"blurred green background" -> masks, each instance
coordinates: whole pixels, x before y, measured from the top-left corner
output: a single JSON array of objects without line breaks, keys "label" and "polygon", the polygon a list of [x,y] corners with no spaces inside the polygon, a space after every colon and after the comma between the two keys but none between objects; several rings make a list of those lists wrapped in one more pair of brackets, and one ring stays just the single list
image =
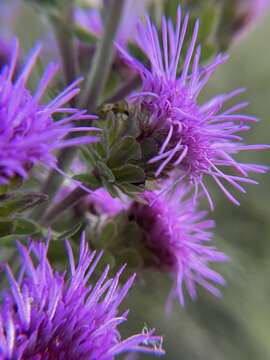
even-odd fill
[{"label": "blurred green background", "polygon": [[[270,359],[270,225],[269,189],[270,174],[256,177],[260,182],[259,186],[249,187],[248,195],[240,196],[241,207],[235,207],[218,192],[214,194],[216,201],[216,211],[210,215],[217,221],[216,236],[216,245],[232,258],[229,264],[220,266],[219,270],[227,280],[227,288],[223,289],[224,299],[215,299],[204,291],[200,291],[200,296],[196,303],[187,302],[186,308],[182,308],[175,302],[172,314],[166,317],[164,310],[167,295],[172,282],[167,277],[157,273],[149,274],[147,278],[139,281],[138,286],[133,289],[126,303],[131,310],[128,326],[123,328],[123,333],[132,334],[138,331],[146,324],[149,328],[156,327],[158,334],[164,335],[164,346],[167,352],[165,359],[170,360],[265,360]],[[248,143],[270,143],[270,123],[269,115],[270,103],[270,15],[264,18],[262,22],[230,49],[231,59],[220,68],[210,82],[204,94],[205,99],[216,93],[225,92],[240,87],[245,87],[249,90],[241,98],[250,100],[249,113],[262,119],[247,136]],[[34,39],[41,36],[43,26],[33,10],[29,9],[21,16],[18,34],[25,48],[33,47]],[[244,157],[247,161],[270,165],[270,152],[246,153]],[[140,355],[138,359],[152,359],[150,355]]]}]

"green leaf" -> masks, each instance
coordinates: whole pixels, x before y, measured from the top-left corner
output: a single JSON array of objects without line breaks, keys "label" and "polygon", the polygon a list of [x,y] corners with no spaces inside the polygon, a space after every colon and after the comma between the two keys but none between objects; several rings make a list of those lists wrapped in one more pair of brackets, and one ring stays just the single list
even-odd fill
[{"label": "green leaf", "polygon": [[0,217],[7,217],[13,214],[22,212],[44,202],[48,199],[47,195],[37,192],[30,192],[26,193],[20,192],[16,192],[7,194],[0,196]]},{"label": "green leaf", "polygon": [[1,238],[5,237],[8,241],[9,238],[18,238],[18,236],[25,235],[29,236],[37,233],[41,233],[41,229],[39,225],[32,221],[25,219],[21,218],[17,218],[15,219],[4,219],[0,220],[0,236]]},{"label": "green leaf", "polygon": [[88,187],[90,189],[95,190],[97,189],[101,186],[101,182],[93,175],[89,173],[86,173],[82,174],[76,175],[72,178],[82,183]]},{"label": "green leaf", "polygon": [[81,41],[90,44],[90,45],[95,43],[97,39],[97,37],[93,34],[91,33],[81,26],[76,24],[74,28],[74,32],[75,36]]},{"label": "green leaf", "polygon": [[136,184],[143,184],[145,181],[145,174],[143,170],[143,169],[138,166],[130,164],[126,164],[114,170],[113,172],[117,182],[126,182]]},{"label": "green leaf", "polygon": [[125,182],[118,184],[119,189],[124,193],[132,197],[135,195],[144,191],[144,188],[142,187],[136,186],[136,185]]},{"label": "green leaf", "polygon": [[104,227],[103,227],[100,235],[96,242],[96,245],[100,248],[105,248],[105,249],[111,246],[115,241],[114,242],[115,238],[117,241],[117,227],[115,223],[110,221],[107,223],[106,223]]},{"label": "green leaf", "polygon": [[0,220],[0,237],[3,237],[9,235],[13,233],[14,226],[14,222],[12,220],[6,219],[8,220]]},{"label": "green leaf", "polygon": [[27,219],[20,218],[16,218],[14,222],[14,228],[13,232],[14,234],[25,235],[31,235],[35,233],[40,231],[40,229],[39,225],[34,222]]},{"label": "green leaf", "polygon": [[126,136],[113,146],[111,150],[110,158],[107,164],[111,169],[116,168],[125,164],[131,160],[138,160],[142,157],[141,149],[139,144],[134,138],[130,136]]},{"label": "green leaf", "polygon": [[94,146],[96,146],[96,150],[101,160],[102,159],[106,159],[108,157],[109,153],[109,149],[108,140],[104,131],[103,135],[105,135],[101,138],[104,140],[99,142]]},{"label": "green leaf", "polygon": [[117,255],[116,259],[119,265],[122,264],[127,264],[128,266],[128,268],[136,269],[142,268],[143,264],[143,259],[139,252],[135,249],[129,248],[128,249],[124,249],[120,251]]},{"label": "green leaf", "polygon": [[89,149],[89,147],[83,146],[85,147],[81,147],[81,152],[85,161],[87,162],[87,164],[91,166],[92,169],[95,166],[96,162],[98,159],[101,160],[101,157],[97,154],[99,153],[94,152]]},{"label": "green leaf", "polygon": [[107,181],[104,177],[102,180],[102,186],[109,192],[112,197],[117,197],[118,195],[118,194],[115,184],[112,183]]},{"label": "green leaf", "polygon": [[61,234],[57,239],[59,241],[67,239],[69,239],[77,234],[78,234],[78,232],[82,231],[82,230],[85,226],[85,224],[81,222],[79,222],[79,223],[75,225],[71,228]]},{"label": "green leaf", "polygon": [[104,162],[98,161],[97,160],[96,167],[96,168],[98,172],[98,176],[102,178],[102,179],[106,179],[107,181],[112,183],[115,182],[115,177],[113,173],[110,169]]}]

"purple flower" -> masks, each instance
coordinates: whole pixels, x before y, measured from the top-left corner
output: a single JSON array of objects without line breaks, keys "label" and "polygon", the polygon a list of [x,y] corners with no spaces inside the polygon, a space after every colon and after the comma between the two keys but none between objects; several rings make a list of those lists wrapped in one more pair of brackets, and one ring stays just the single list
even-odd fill
[{"label": "purple flower", "polygon": [[[260,16],[264,14],[266,9],[268,8],[270,4],[269,0],[254,0],[256,1],[248,0],[240,0],[240,4],[242,1],[243,5],[245,3],[249,4],[249,6],[251,16],[254,16],[254,18]],[[252,10],[253,12],[253,14],[251,14]]]},{"label": "purple flower", "polygon": [[85,199],[85,200],[87,207],[91,209],[95,214],[99,214],[100,215],[105,214],[109,216],[114,216],[124,210],[128,208],[128,202],[126,203],[122,200],[118,198],[113,198],[105,189],[101,188],[96,190]]},{"label": "purple flower", "polygon": [[[127,0],[124,9],[121,21],[118,32],[116,36],[116,40],[122,46],[126,47],[129,41],[132,40],[134,31],[138,20],[143,13],[147,4],[151,1],[143,0]],[[86,30],[97,37],[101,37],[103,33],[103,20],[99,9],[91,8],[93,9],[84,9],[78,8],[76,12],[76,20],[79,25]]]},{"label": "purple flower", "polygon": [[[239,152],[249,150],[261,150],[269,147],[265,145],[246,145],[239,134],[250,129],[249,124],[258,121],[255,117],[237,113],[248,105],[244,101],[225,109],[225,103],[242,93],[244,89],[238,89],[226,94],[219,95],[201,105],[198,100],[199,95],[218,66],[226,60],[226,56],[219,55],[210,65],[203,67],[199,66],[201,49],[196,43],[199,29],[199,22],[197,21],[179,74],[180,58],[182,54],[188,26],[188,14],[182,20],[180,6],[177,13],[177,21],[175,30],[171,21],[163,17],[161,41],[157,29],[147,16],[145,25],[139,22],[135,39],[138,46],[148,59],[151,67],[146,66],[128,54],[119,44],[118,48],[128,65],[139,72],[143,82],[141,91],[130,96],[130,101],[140,109],[138,121],[141,129],[140,142],[151,137],[156,143],[157,150],[148,161],[150,165],[155,165],[155,174],[157,178],[173,168],[175,179],[174,184],[186,179],[193,183],[197,192],[200,186],[208,199],[212,209],[213,202],[204,182],[206,175],[210,176],[230,200],[236,204],[240,204],[225,187],[223,181],[240,191],[246,192],[241,183],[253,184],[257,182],[249,178],[249,172],[262,173],[266,172],[266,167],[253,164],[244,164],[236,160],[233,156]],[[226,168],[234,170],[236,174],[227,173]]]},{"label": "purple flower", "polygon": [[175,284],[170,295],[169,299],[173,299],[176,295],[183,306],[185,302],[183,287],[185,286],[192,300],[196,300],[197,294],[196,285],[200,285],[216,296],[220,296],[220,292],[216,285],[224,285],[225,281],[223,277],[209,267],[211,262],[224,262],[228,261],[228,257],[221,252],[217,251],[215,247],[209,245],[212,235],[211,229],[215,226],[214,221],[204,219],[207,213],[203,211],[198,210],[193,198],[189,196],[190,188],[182,185],[176,189],[176,193],[168,200],[167,196],[161,195],[151,191],[145,191],[141,198],[149,204],[138,203],[134,202],[129,209],[130,218],[140,226],[144,233],[143,239],[146,252],[147,265],[151,268],[158,269],[172,274],[175,279]]},{"label": "purple flower", "polygon": [[6,265],[6,274],[10,288],[3,293],[0,311],[0,358],[4,360],[12,359],[45,360],[63,359],[68,360],[113,360],[116,355],[129,351],[163,354],[161,347],[161,338],[153,335],[153,331],[145,331],[122,341],[117,327],[126,320],[128,311],[119,314],[118,307],[128,292],[134,280],[134,275],[123,286],[119,286],[119,279],[124,267],[119,270],[115,277],[108,279],[109,266],[106,268],[98,280],[90,286],[88,283],[100,259],[102,254],[90,253],[83,237],[81,242],[79,260],[76,266],[70,243],[66,242],[70,266],[70,275],[67,279],[66,272],[58,273],[51,266],[47,258],[48,244],[40,243],[30,243],[30,251],[20,243],[17,244],[22,263],[20,272],[17,281],[14,277],[10,268]]},{"label": "purple flower", "polygon": [[[58,70],[58,66],[52,63],[48,65],[40,81],[34,94],[31,93],[26,84],[41,51],[41,47],[37,46],[33,49],[26,63],[17,78],[14,80],[14,73],[17,62],[18,52],[18,44],[16,40],[13,45],[13,51],[11,59],[7,65],[3,67],[0,73],[0,184],[7,184],[11,178],[18,176],[25,179],[29,170],[33,165],[41,163],[48,167],[57,168],[56,159],[53,151],[69,146],[76,146],[98,140],[95,136],[83,136],[68,140],[63,139],[68,134],[79,131],[89,131],[97,129],[90,127],[74,127],[73,121],[89,119],[94,117],[87,114],[83,111],[64,107],[64,105],[77,95],[79,90],[76,86],[80,80],[74,82],[55,98],[45,105],[41,101],[48,86]],[[63,116],[59,121],[54,121],[53,115]],[[69,116],[63,117],[66,114],[70,114]]]},{"label": "purple flower", "polygon": [[236,23],[238,26],[238,33],[240,36],[245,29],[257,23],[258,20],[266,14],[268,7],[269,9],[270,1],[268,0],[238,0],[235,5],[236,7],[236,14],[237,16]]}]

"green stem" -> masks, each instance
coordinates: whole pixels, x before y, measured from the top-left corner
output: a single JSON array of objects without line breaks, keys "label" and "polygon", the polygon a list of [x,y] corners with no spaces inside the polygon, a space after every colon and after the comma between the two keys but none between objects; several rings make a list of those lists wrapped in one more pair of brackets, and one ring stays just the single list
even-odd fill
[{"label": "green stem", "polygon": [[114,53],[114,39],[116,35],[120,21],[125,2],[125,0],[111,0],[108,7],[108,11],[106,11],[105,22],[104,29],[105,27],[105,33],[95,54],[92,67],[90,71],[86,82],[86,86],[83,92],[83,96],[80,102],[81,107],[86,108],[90,111],[96,108],[98,104],[99,98],[103,90],[110,71],[111,66]]},{"label": "green stem", "polygon": [[[86,95],[83,95],[79,103],[81,108],[86,108],[90,111],[92,111],[96,108],[100,96],[102,92],[108,76],[113,58],[113,50],[114,48],[113,43],[121,18],[121,16],[125,1],[123,0],[111,0],[109,4],[107,15],[105,21],[105,32],[103,37],[100,42],[95,54],[89,73],[84,91],[81,92]],[[50,200],[54,197],[63,181],[63,177],[55,171],[52,171],[46,181],[41,191],[48,194]],[[59,152],[58,161],[58,165],[61,170],[66,171],[74,159],[77,148],[67,148],[69,149],[64,149]],[[35,219],[39,219],[47,208],[43,206],[36,210]],[[73,133],[67,138],[71,138],[78,135]],[[58,35],[58,39],[62,39],[62,36]]]},{"label": "green stem", "polygon": [[[78,71],[77,70],[77,54],[72,31],[74,20],[74,0],[68,0],[63,8],[58,9],[62,16],[61,20],[57,17],[51,17],[50,19],[54,29],[55,37],[57,41],[61,56],[66,86],[76,80]],[[62,177],[56,170],[52,170],[42,187],[41,192],[49,195],[49,202],[54,197],[63,181]],[[67,169],[71,163],[73,150],[70,147],[59,152],[58,161],[61,169]],[[47,207],[46,202],[38,207],[37,206],[32,214],[32,218],[37,221],[44,213]],[[71,105],[75,106],[75,101],[71,99]],[[72,134],[73,137],[76,134]]]},{"label": "green stem", "polygon": [[[51,201],[56,194],[63,181],[63,177],[61,174],[54,170],[52,170],[42,187],[41,192],[45,194],[48,194],[49,198],[48,202],[41,205],[37,207],[36,207],[31,216],[34,220],[38,220],[42,217]],[[68,148],[64,150],[66,151],[60,151],[58,158],[59,165],[61,162],[61,169],[67,169],[70,165],[72,161],[73,157],[73,150],[72,148]]]},{"label": "green stem", "polygon": [[61,19],[52,17],[51,22],[54,28],[55,37],[57,41],[61,56],[63,68],[65,79],[67,85],[73,82],[77,78],[78,68],[78,60],[77,55],[76,48],[73,36],[74,12],[74,0],[68,0],[65,4],[64,8],[59,10],[61,13]]},{"label": "green stem", "polygon": [[48,212],[42,220],[42,225],[47,226],[51,226],[59,217],[61,215],[67,210],[77,204],[84,196],[88,194],[87,192],[80,188],[75,188],[75,190],[74,190],[61,201],[57,204],[50,210]]}]

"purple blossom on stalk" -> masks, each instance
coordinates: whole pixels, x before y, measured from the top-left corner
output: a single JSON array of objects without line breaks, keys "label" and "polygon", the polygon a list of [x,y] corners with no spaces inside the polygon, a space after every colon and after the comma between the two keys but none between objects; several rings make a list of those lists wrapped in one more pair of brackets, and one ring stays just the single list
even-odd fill
[{"label": "purple blossom on stalk", "polygon": [[239,25],[238,34],[242,34],[246,28],[255,24],[256,24],[259,19],[264,16],[268,9],[270,5],[270,1],[268,0],[238,0],[235,5],[236,7],[236,14],[238,18]]},{"label": "purple blossom on stalk", "polygon": [[[40,163],[48,167],[57,168],[57,162],[53,151],[70,146],[77,146],[95,141],[97,141],[97,137],[88,135],[84,136],[80,136],[70,140],[64,138],[66,135],[74,132],[81,131],[89,132],[98,129],[91,127],[77,127],[72,123],[79,120],[84,120],[96,118],[86,114],[84,110],[79,110],[63,107],[80,92],[77,86],[80,80],[75,81],[56,97],[45,105],[40,103],[48,86],[58,70],[58,66],[52,62],[47,66],[34,94],[29,91],[26,84],[41,51],[41,47],[38,45],[33,49],[26,63],[16,78],[14,80],[14,74],[17,62],[18,54],[18,42],[14,40],[12,56],[8,64],[1,69],[0,76],[0,172],[0,184],[7,184],[12,177],[18,176],[24,179],[27,178],[29,169],[34,165]],[[53,116],[58,115],[71,114],[55,122]]]},{"label": "purple blossom on stalk", "polygon": [[130,206],[129,213],[133,220],[137,222],[144,232],[144,245],[148,252],[147,258],[149,267],[161,270],[172,274],[175,279],[175,284],[169,297],[169,301],[178,296],[181,306],[185,303],[183,287],[185,286],[189,295],[193,301],[197,299],[197,294],[196,285],[200,285],[214,295],[218,297],[222,295],[216,285],[225,285],[225,279],[215,271],[210,269],[210,263],[228,262],[229,258],[214,247],[209,245],[212,235],[211,229],[215,226],[214,221],[205,219],[207,212],[198,210],[193,198],[189,196],[190,191],[190,187],[180,185],[169,199],[165,196],[152,191],[145,191],[141,198],[149,204],[144,204],[135,202]]},{"label": "purple blossom on stalk", "polygon": [[[132,36],[137,24],[138,20],[143,13],[148,3],[150,3],[150,0],[127,0],[125,4],[124,11],[119,27],[116,37],[117,42],[122,46],[126,47],[129,41],[134,37]],[[100,10],[95,8],[88,9],[84,9],[78,8],[76,12],[76,20],[78,24],[88,32],[92,34],[97,37],[101,37],[104,29],[102,16]]]},{"label": "purple blossom on stalk", "polygon": [[124,269],[123,266],[113,278],[108,279],[109,267],[106,267],[100,278],[92,285],[87,285],[100,259],[102,254],[90,253],[83,237],[82,237],[78,264],[76,266],[70,243],[66,242],[70,268],[70,275],[68,279],[66,273],[58,273],[51,266],[47,258],[48,244],[40,243],[30,243],[30,251],[20,243],[17,243],[22,263],[20,273],[16,281],[10,267],[6,265],[6,274],[10,288],[3,293],[0,311],[0,358],[4,360],[14,359],[45,360],[63,359],[68,360],[112,360],[119,354],[126,352],[142,352],[158,354],[163,354],[160,337],[153,335],[153,330],[145,331],[122,341],[117,327],[126,320],[128,312],[119,315],[118,307],[128,292],[134,280],[134,275],[123,286],[119,286],[119,279]]},{"label": "purple blossom on stalk", "polygon": [[[169,169],[174,169],[175,184],[187,179],[194,184],[197,194],[201,186],[213,210],[213,202],[204,181],[206,175],[210,176],[233,203],[240,204],[221,182],[226,181],[229,185],[242,192],[246,192],[240,183],[256,184],[255,180],[249,179],[249,173],[263,173],[268,169],[263,166],[238,162],[233,156],[242,151],[267,149],[269,145],[246,145],[239,133],[249,130],[249,124],[258,121],[255,117],[237,113],[247,106],[247,102],[241,102],[228,108],[224,109],[226,103],[242,93],[245,89],[238,89],[226,94],[219,95],[201,105],[198,101],[199,95],[218,66],[226,61],[227,57],[219,54],[210,65],[200,68],[200,61],[201,47],[196,45],[199,28],[199,21],[195,23],[192,36],[179,74],[179,66],[188,26],[188,14],[182,19],[180,6],[177,12],[176,28],[174,28],[171,21],[162,17],[161,41],[156,27],[146,16],[146,24],[142,23],[138,24],[135,42],[148,59],[150,63],[150,68],[134,58],[119,44],[118,49],[129,66],[140,74],[143,83],[141,91],[131,95],[130,100],[134,105],[140,108],[139,122],[141,130],[140,141],[150,137],[156,140],[159,147],[158,153],[150,159],[149,163],[156,166],[155,174],[157,178]],[[233,169],[237,174],[227,174],[226,168]]]},{"label": "purple blossom on stalk", "polygon": [[[252,11],[256,14],[252,14],[255,15],[257,17],[262,15],[264,14],[266,9],[268,8],[270,4],[269,0],[257,0],[253,1],[249,0],[248,1],[246,0],[245,2],[248,2],[250,6],[250,14]],[[243,3],[243,0],[242,1]]]}]

